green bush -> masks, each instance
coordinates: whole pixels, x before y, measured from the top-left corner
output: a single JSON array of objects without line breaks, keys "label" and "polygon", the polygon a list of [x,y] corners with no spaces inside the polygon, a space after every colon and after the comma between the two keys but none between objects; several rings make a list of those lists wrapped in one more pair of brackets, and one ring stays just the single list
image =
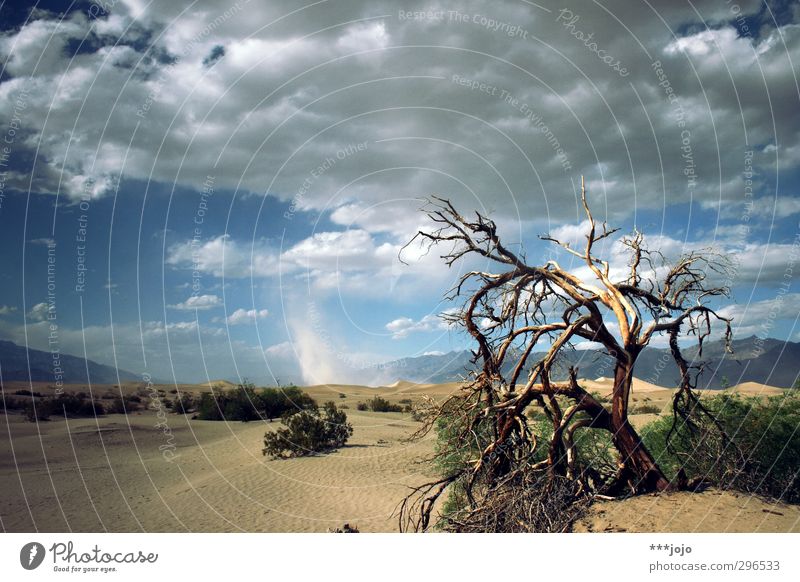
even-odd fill
[{"label": "green bush", "polygon": [[659,414],[662,412],[662,408],[654,404],[645,403],[641,404],[638,404],[631,407],[630,414]]},{"label": "green bush", "polygon": [[51,403],[47,400],[39,400],[28,403],[25,410],[27,420],[31,422],[49,421],[52,410]]},{"label": "green bush", "polygon": [[379,396],[376,396],[368,402],[368,405],[371,410],[375,412],[402,412],[402,406],[395,404],[390,403],[389,401]]},{"label": "green bush", "polygon": [[43,394],[37,391],[33,391],[24,389],[20,389],[13,392],[14,395],[39,397],[39,398],[43,397]]},{"label": "green bush", "polygon": [[25,410],[27,407],[27,399],[19,399],[8,396],[3,398],[4,406],[4,411],[13,410]]},{"label": "green bush", "polygon": [[289,386],[281,388],[266,388],[261,390],[258,395],[260,408],[265,418],[269,419],[278,418],[288,414],[290,415],[305,410],[317,409],[317,403],[306,393],[296,386]]},{"label": "green bush", "polygon": [[185,414],[191,412],[195,407],[195,400],[192,394],[185,392],[181,392],[172,400],[172,411],[177,414]]},{"label": "green bush", "polygon": [[[435,427],[437,438],[435,446],[438,470],[441,475],[450,475],[465,467],[470,467],[494,439],[489,422],[479,424],[466,441],[457,437],[465,431],[463,414],[450,414],[446,413],[437,420]],[[576,430],[574,440],[577,473],[598,482],[603,482],[613,476],[617,470],[615,454],[609,431],[587,428]],[[534,464],[547,459],[548,445],[553,433],[552,421],[537,407],[531,407],[527,412],[529,430],[536,436],[539,445],[530,454],[530,463]],[[463,477],[453,483],[441,510],[445,520],[439,525],[447,530],[450,526],[447,518],[455,515],[466,507],[468,502]],[[503,450],[502,446],[488,458],[482,459],[487,468]],[[526,479],[526,486],[539,482],[530,476]],[[535,496],[540,493],[530,493]]]},{"label": "green bush", "polygon": [[245,384],[230,390],[217,390],[207,393],[202,393],[197,404],[198,418],[202,420],[223,421],[248,421],[260,419],[257,400],[253,387]]},{"label": "green bush", "polygon": [[91,417],[105,414],[104,406],[98,401],[93,401],[90,399],[85,399],[76,394],[62,394],[54,399],[49,400],[52,414],[66,414],[71,416],[86,417]]},{"label": "green bush", "polygon": [[724,441],[708,420],[699,420],[693,428],[682,422],[677,423],[668,448],[667,438],[673,418],[667,417],[649,423],[642,431],[642,439],[668,476],[673,479],[682,467],[690,478],[703,478],[722,488],[729,488],[781,499],[793,503],[800,501],[800,397],[792,391],[784,395],[764,398],[725,394],[703,399],[703,404],[716,416],[734,444]]},{"label": "green bush", "polygon": [[264,455],[270,455],[274,458],[303,456],[338,448],[344,445],[353,432],[353,428],[347,421],[346,413],[337,409],[333,402],[325,402],[322,417],[318,409],[308,409],[289,416],[284,416],[281,422],[286,426],[274,432],[267,432],[264,437],[264,447],[262,451]]},{"label": "green bush", "polygon": [[367,404],[363,402],[359,402],[358,404],[357,402],[357,410],[362,411],[367,411],[369,408]]},{"label": "green bush", "polygon": [[[109,414],[127,414],[141,409],[140,403],[141,399],[134,396],[124,396],[122,397],[116,396],[112,402],[106,406],[106,412]],[[133,398],[137,399],[134,402]]]},{"label": "green bush", "polygon": [[294,414],[301,411],[316,409],[318,405],[310,396],[295,386],[280,388],[268,388],[257,390],[252,384],[244,383],[230,390],[218,390],[208,393],[203,393],[198,400],[194,402],[197,408],[199,420],[210,420],[247,421],[263,419],[270,419]]},{"label": "green bush", "polygon": [[35,399],[28,404],[26,408],[26,415],[29,421],[35,422],[36,421],[48,420],[52,415],[75,417],[92,417],[106,414],[105,408],[101,402],[88,399],[82,398],[77,394],[61,394],[54,398],[43,398]]}]

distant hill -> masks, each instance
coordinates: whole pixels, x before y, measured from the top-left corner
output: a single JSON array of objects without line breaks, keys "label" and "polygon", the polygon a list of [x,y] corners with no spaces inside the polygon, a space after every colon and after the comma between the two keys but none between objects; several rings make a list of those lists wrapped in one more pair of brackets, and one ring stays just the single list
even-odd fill
[{"label": "distant hill", "polygon": [[[733,342],[733,354],[725,353],[723,341],[706,342],[701,359],[695,346],[684,349],[684,356],[692,363],[705,362],[705,370],[698,383],[698,388],[721,389],[726,380],[728,385],[752,382],[783,388],[791,388],[800,374],[800,343],[788,342],[770,338],[760,340],[753,336]],[[389,377],[424,383],[441,383],[459,381],[474,367],[470,364],[471,352],[464,350],[441,355],[429,355],[405,358],[382,365],[383,370]],[[613,359],[601,350],[592,349],[564,351],[555,369],[555,378],[564,379],[570,366],[575,366],[579,371],[579,376],[592,379],[613,376]],[[665,387],[673,387],[678,384],[680,373],[667,348],[646,348],[639,356],[635,369],[635,376],[642,380]],[[537,361],[543,354],[534,352],[529,361]]]},{"label": "distant hill", "polygon": [[[50,352],[26,348],[9,341],[0,340],[0,366],[2,366],[2,380],[7,381],[32,381],[56,383],[56,379],[53,371],[53,358]],[[63,371],[61,380],[66,384],[86,384],[90,380],[92,384],[115,384],[119,382],[141,381],[141,377],[133,373],[72,355],[60,354],[60,366]]]}]

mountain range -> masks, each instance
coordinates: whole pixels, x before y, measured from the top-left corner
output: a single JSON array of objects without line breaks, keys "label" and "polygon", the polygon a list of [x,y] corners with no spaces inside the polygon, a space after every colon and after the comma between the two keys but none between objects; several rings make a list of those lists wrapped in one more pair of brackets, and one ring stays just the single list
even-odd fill
[{"label": "mountain range", "polygon": [[9,341],[0,340],[0,369],[2,381],[23,381],[48,382],[55,385],[59,379],[66,384],[105,384],[115,384],[122,382],[142,381],[141,377],[131,372],[98,363],[81,357],[58,353],[57,361],[51,352],[26,348]]},{"label": "mountain range", "polygon": [[[704,370],[698,382],[698,388],[718,389],[745,382],[755,382],[783,388],[792,387],[797,382],[800,371],[800,343],[783,341],[772,338],[763,339],[752,336],[732,342],[733,353],[726,353],[723,341],[705,342],[701,359],[696,346],[683,348],[684,357],[692,363],[705,362]],[[447,353],[399,359],[382,365],[385,376],[423,383],[441,383],[461,380],[474,366],[470,363],[471,351],[465,350]],[[594,379],[613,375],[613,360],[603,349],[564,350],[554,370],[556,379],[565,379],[570,366],[577,367],[579,377]],[[666,387],[675,387],[679,382],[680,374],[668,348],[647,347],[640,354],[635,365],[634,376],[642,380]],[[534,362],[543,356],[544,352],[531,353],[529,361]]]},{"label": "mountain range", "polygon": [[[732,342],[733,353],[726,353],[722,341],[706,342],[700,359],[696,347],[686,347],[683,351],[685,358],[693,363],[705,362],[704,370],[698,382],[698,388],[718,389],[745,382],[754,382],[788,389],[795,385],[800,375],[800,343],[783,341],[772,338],[762,339],[752,336]],[[463,379],[474,366],[471,362],[472,355],[469,349],[442,354],[430,354],[399,359],[381,365],[381,379],[386,384],[402,379],[418,383],[437,383],[454,382]],[[39,381],[55,383],[53,355],[49,352],[27,348],[0,339],[0,377],[5,381]],[[66,384],[112,384],[143,380],[137,374],[76,356],[60,354],[61,381]],[[613,375],[613,360],[605,351],[597,349],[564,350],[554,369],[555,379],[565,379],[570,366],[577,367],[579,377],[594,379]],[[650,383],[666,387],[676,387],[681,376],[668,348],[647,347],[639,355],[634,372],[635,377]],[[531,353],[529,361],[534,362],[543,356],[544,352]]]}]

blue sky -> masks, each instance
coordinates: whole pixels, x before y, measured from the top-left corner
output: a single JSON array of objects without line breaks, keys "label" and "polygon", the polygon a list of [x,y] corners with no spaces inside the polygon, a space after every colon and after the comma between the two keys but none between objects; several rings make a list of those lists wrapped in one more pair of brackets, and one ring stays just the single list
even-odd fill
[{"label": "blue sky", "polygon": [[[444,326],[438,314],[454,306],[441,298],[466,264],[447,270],[437,256],[416,246],[400,250],[425,223],[420,200],[433,193],[450,198],[465,212],[477,208],[493,216],[510,245],[522,246],[532,263],[549,257],[552,250],[536,236],[548,232],[576,241],[585,230],[576,192],[581,174],[585,175],[595,215],[629,232],[636,226],[667,256],[710,246],[734,259],[733,304],[721,308],[735,319],[738,334],[798,340],[800,213],[800,84],[800,12],[796,4],[747,2],[639,3],[524,3],[324,2],[300,8],[293,3],[129,2],[81,3],[69,7],[2,5],[0,100],[4,154],[0,208],[1,239],[0,337],[45,350],[53,321],[59,350],[168,380],[251,379],[259,383],[382,382],[381,361],[471,346],[462,333]],[[615,238],[601,251],[625,266]]]}]

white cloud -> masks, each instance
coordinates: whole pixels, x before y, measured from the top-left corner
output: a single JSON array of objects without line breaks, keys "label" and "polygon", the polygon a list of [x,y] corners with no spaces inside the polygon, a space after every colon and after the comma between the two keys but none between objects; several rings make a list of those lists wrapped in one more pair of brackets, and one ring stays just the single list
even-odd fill
[{"label": "white cloud", "polygon": [[13,313],[17,311],[17,308],[13,306],[2,305],[1,307],[0,305],[0,315],[7,315]]},{"label": "white cloud", "polygon": [[347,28],[337,41],[337,46],[346,52],[356,52],[380,49],[386,47],[390,41],[390,38],[384,22],[372,22],[355,24]]},{"label": "white cloud", "polygon": [[229,315],[226,320],[229,325],[241,325],[253,323],[260,319],[264,319],[269,316],[269,311],[266,309],[255,310],[257,309],[246,310],[242,308],[239,308]]},{"label": "white cloud", "polygon": [[[315,5],[287,17],[294,5],[278,1],[225,13],[230,4],[201,0],[190,13],[157,4],[117,3],[111,16],[89,21],[81,10],[60,21],[44,15],[0,36],[0,52],[12,55],[7,71],[14,77],[0,85],[0,113],[10,118],[18,92],[28,88],[24,125],[30,136],[17,147],[40,147],[33,179],[35,190],[80,195],[90,177],[95,197],[111,191],[129,144],[125,175],[199,188],[210,166],[227,168],[217,185],[291,200],[312,170],[330,156],[337,162],[304,193],[303,210],[332,210],[354,205],[367,209],[390,200],[412,200],[434,192],[448,195],[462,207],[494,208],[502,217],[561,221],[575,214],[575,197],[563,194],[580,171],[591,175],[592,192],[616,215],[691,199],[742,202],[740,189],[732,186],[743,170],[740,152],[723,144],[744,142],[741,127],[747,127],[749,143],[779,143],[779,163],[764,161],[764,168],[788,169],[800,162],[800,137],[793,64],[800,60],[800,27],[765,28],[757,39],[741,37],[727,24],[674,39],[674,29],[707,20],[717,24],[733,18],[729,5],[715,3],[658,3],[658,19],[648,5],[633,8],[620,1],[580,7],[581,22],[611,54],[623,55],[638,97],[546,11],[512,2],[495,2],[488,17],[518,24],[543,42],[524,42],[470,23],[402,21],[393,3],[354,1],[339,8],[334,22],[326,5]],[[659,57],[690,118],[694,158],[706,178],[690,193],[681,177],[680,130],[650,64]],[[574,171],[565,173],[548,136],[505,100],[451,82],[453,73],[489,84],[532,106],[566,151]],[[65,49],[93,28],[95,49],[68,56]],[[410,204],[389,216],[399,224],[415,222],[416,209]],[[335,156],[346,144],[369,142],[368,150],[340,159]],[[225,47],[225,56],[208,69],[201,62],[215,45]],[[503,64],[535,62],[538,84],[523,70]],[[632,33],[648,51],[628,51]],[[420,49],[434,38],[452,49]],[[620,28],[616,12],[624,10],[629,31]],[[742,13],[757,10],[752,2],[739,2]],[[431,8],[420,1],[409,0],[407,8]],[[142,39],[153,43],[147,56],[140,50]],[[754,83],[752,73],[757,67],[765,77]],[[347,221],[346,210],[337,210],[336,221]],[[264,95],[264,86],[280,88],[275,94]],[[764,107],[767,88],[773,108]],[[722,185],[710,178],[721,171]],[[368,49],[370,55],[347,56]],[[358,226],[373,233],[365,220]],[[386,219],[385,231],[396,233]]]},{"label": "white cloud", "polygon": [[243,278],[252,276],[263,277],[277,275],[279,266],[278,254],[262,242],[257,241],[249,245],[231,239],[230,235],[220,235],[201,243],[194,244],[190,241],[173,245],[168,249],[166,263],[178,268],[193,269],[219,277]]},{"label": "white cloud", "polygon": [[778,198],[761,200],[754,206],[754,213],[762,217],[771,218],[774,216],[777,219],[785,218],[800,213],[800,197],[779,196]]},{"label": "white cloud", "polygon": [[574,250],[581,252],[585,247],[587,241],[586,237],[590,228],[590,222],[586,219],[577,224],[565,224],[555,228],[550,231],[549,236],[563,243],[568,244]]},{"label": "white cloud", "polygon": [[295,245],[284,253],[282,259],[308,269],[316,270],[320,269],[342,271],[361,270],[390,262],[393,257],[397,255],[398,247],[387,243],[376,245],[374,239],[365,230],[349,230],[343,231],[319,232]]},{"label": "white cloud", "polygon": [[391,294],[400,297],[418,291],[421,285],[429,288],[432,283],[443,286],[458,273],[442,269],[440,258],[416,244],[403,249],[401,263],[400,254],[403,245],[380,238],[360,228],[342,231],[322,231],[302,240],[282,252],[261,241],[249,244],[232,239],[229,235],[222,235],[194,245],[191,241],[170,245],[165,263],[179,269],[194,269],[216,277],[239,278],[271,278],[285,275],[295,279],[283,278],[287,284],[297,280],[310,280],[316,290],[352,292],[361,295],[384,296]]},{"label": "white cloud", "polygon": [[168,306],[173,309],[190,311],[197,310],[206,310],[220,306],[222,302],[219,296],[205,294],[207,295],[191,295],[186,301],[176,304]]},{"label": "white cloud", "polygon": [[268,357],[287,358],[295,358],[295,349],[293,344],[287,341],[267,347],[264,351]]},{"label": "white cloud", "polygon": [[29,311],[27,317],[36,322],[42,322],[46,320],[49,312],[48,303],[42,302],[34,305]]},{"label": "white cloud", "polygon": [[448,329],[448,323],[439,315],[428,314],[418,320],[407,317],[400,317],[386,324],[385,329],[392,333],[392,339],[402,339],[413,333],[439,331],[443,331]]},{"label": "white cloud", "polygon": [[733,318],[732,325],[735,337],[743,337],[752,335],[769,336],[779,320],[796,320],[800,311],[800,293],[777,293],[773,299],[755,301],[742,305],[728,305],[718,310],[721,316]]}]

